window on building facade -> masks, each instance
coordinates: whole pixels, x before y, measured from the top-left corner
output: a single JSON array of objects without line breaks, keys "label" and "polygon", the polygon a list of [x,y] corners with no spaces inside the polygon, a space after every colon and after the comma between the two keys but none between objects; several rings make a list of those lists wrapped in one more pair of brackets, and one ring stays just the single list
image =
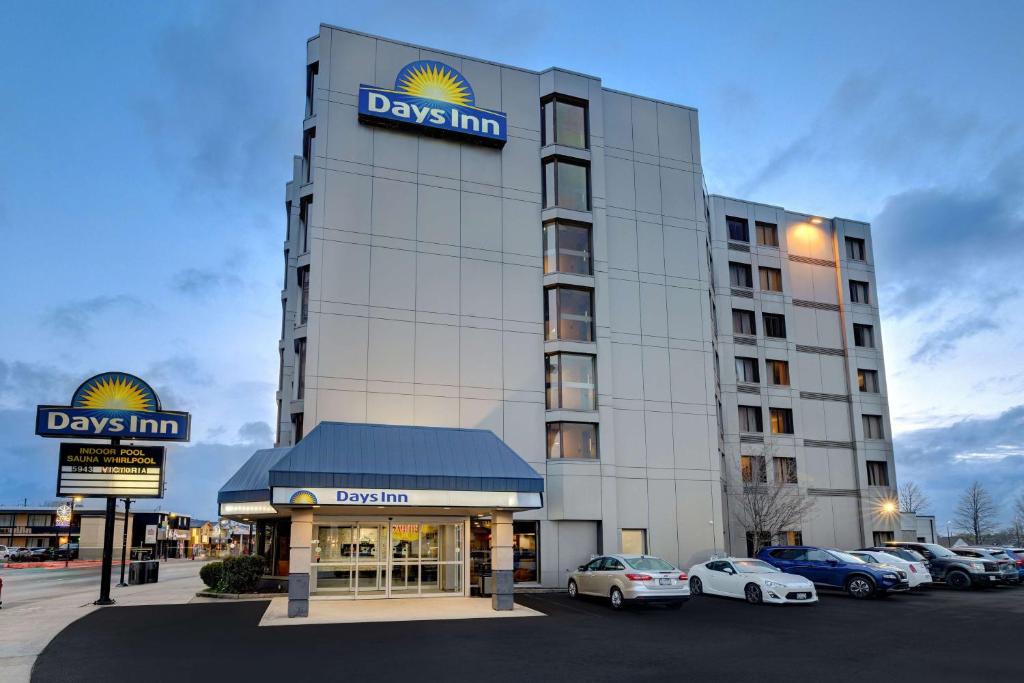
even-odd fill
[{"label": "window on building facade", "polygon": [[592,411],[597,409],[596,400],[596,358],[591,355],[564,353],[546,355],[546,406],[548,410],[569,410]]},{"label": "window on building facade", "polygon": [[858,369],[858,381],[859,391],[867,393],[879,393],[878,374],[876,370]]},{"label": "window on building facade", "polygon": [[290,200],[286,202],[286,241],[290,242],[291,236],[291,215],[292,203]]},{"label": "window on building facade", "polygon": [[763,430],[761,408],[757,406],[742,406],[738,406],[739,424],[739,432],[761,433]]},{"label": "window on building facade", "polygon": [[875,343],[872,325],[854,323],[853,327],[855,346],[867,348],[875,348]]},{"label": "window on building facade", "polygon": [[757,242],[759,246],[775,247],[779,247],[777,225],[772,223],[757,221],[755,224],[756,228]]},{"label": "window on building facade", "polygon": [[857,238],[847,237],[845,239],[847,256],[848,260],[865,261],[865,240]]},{"label": "window on building facade", "polygon": [[542,135],[542,145],[557,144],[583,149],[588,148],[587,107],[583,101],[556,95],[542,103],[542,116],[543,120]]},{"label": "window on building facade", "polygon": [[598,440],[598,425],[591,423],[567,422],[552,422],[547,424],[547,451],[549,459],[595,459],[599,457]]},{"label": "window on building facade", "polygon": [[796,530],[787,530],[779,533],[777,539],[777,545],[803,546],[802,531]]},{"label": "window on building facade", "polygon": [[782,292],[782,273],[780,269],[765,267],[759,267],[760,288],[765,291]]},{"label": "window on building facade", "polygon": [[865,439],[884,439],[882,423],[882,417],[879,415],[872,415],[864,414],[862,418],[864,434]]},{"label": "window on building facade", "polygon": [[11,514],[0,514],[0,527],[11,527],[15,526],[15,515]]},{"label": "window on building facade", "polygon": [[590,226],[580,224],[555,221],[544,224],[544,273],[566,273],[592,275],[592,243]]},{"label": "window on building facade", "polygon": [[589,166],[582,162],[571,161],[566,159],[552,158],[544,161],[544,208],[550,208],[557,207],[580,211],[590,211],[589,194]]},{"label": "window on building facade", "polygon": [[749,242],[749,224],[746,218],[726,217],[728,233],[728,239],[732,241]]},{"label": "window on building facade", "polygon": [[729,263],[730,282],[731,286],[736,287],[752,288],[753,284],[751,268],[749,264],[734,262]]},{"label": "window on building facade", "polygon": [[780,386],[789,386],[790,382],[788,361],[775,360],[769,359],[766,362],[770,384]]},{"label": "window on building facade", "polygon": [[52,526],[52,517],[48,514],[29,514],[27,521],[29,527],[45,527]]},{"label": "window on building facade", "polygon": [[300,308],[299,325],[305,325],[308,320],[309,294],[309,278],[310,270],[308,265],[297,269],[298,286],[300,293]]},{"label": "window on building facade", "polygon": [[851,302],[856,303],[869,304],[869,286],[867,282],[854,280],[850,280],[849,283],[850,298]]},{"label": "window on building facade", "polygon": [[301,401],[304,397],[305,376],[306,360],[306,338],[295,340],[296,366],[296,399]]},{"label": "window on building facade", "polygon": [[303,427],[303,413],[296,413],[291,415],[291,419],[293,436],[293,444],[297,444],[304,436]]},{"label": "window on building facade", "polygon": [[318,61],[307,65],[306,74],[306,117],[310,117],[316,113],[316,92],[318,84],[318,74],[319,66]]},{"label": "window on building facade", "polygon": [[796,459],[792,457],[773,457],[774,481],[778,484],[797,484],[798,482]]},{"label": "window on building facade", "polygon": [[[874,547],[884,546],[887,542],[895,540],[895,536],[893,531],[873,531],[872,535]],[[924,539],[917,539],[920,541],[924,541]]]},{"label": "window on building facade", "polygon": [[286,290],[289,285],[288,276],[289,268],[290,250],[286,248],[284,251],[284,274],[283,283],[282,287]]},{"label": "window on building facade", "polygon": [[779,338],[783,339],[786,338],[786,328],[784,315],[780,314],[775,314],[763,313],[764,333],[765,337]]},{"label": "window on building facade", "polygon": [[589,342],[594,340],[593,327],[593,292],[588,289],[564,286],[555,286],[546,289],[545,306],[545,337],[549,340],[580,341]]},{"label": "window on building facade", "polygon": [[787,408],[770,408],[771,432],[774,434],[792,434],[794,431],[792,410]]},{"label": "window on building facade", "polygon": [[621,553],[632,555],[632,554],[643,555],[647,553],[646,529],[621,529]]},{"label": "window on building facade", "polygon": [[308,253],[309,248],[309,235],[312,203],[313,197],[311,195],[301,198],[300,203],[299,228],[300,232],[300,254]]},{"label": "window on building facade", "polygon": [[746,539],[746,557],[754,557],[760,548],[773,545],[773,541],[770,534],[761,534],[760,542],[755,544],[755,537],[754,533],[749,531],[745,533]]},{"label": "window on building facade", "polygon": [[866,461],[867,468],[868,484],[872,486],[880,486],[889,487],[888,465],[886,461]]},{"label": "window on building facade", "polygon": [[747,383],[760,383],[758,362],[757,358],[735,357],[735,364],[737,381]]},{"label": "window on building facade", "polygon": [[302,156],[303,160],[303,179],[306,184],[312,180],[312,167],[316,154],[316,127],[304,131],[303,138]]},{"label": "window on building facade", "polygon": [[536,521],[513,521],[513,582],[518,583],[538,582],[539,578],[539,538],[538,529],[540,524]]},{"label": "window on building facade", "polygon": [[741,475],[743,483],[767,483],[767,473],[765,459],[763,456],[744,455],[741,458]]},{"label": "window on building facade", "polygon": [[738,309],[733,309],[732,313],[733,325],[733,330],[734,334],[752,335],[756,335],[756,329],[755,316],[753,311]]}]

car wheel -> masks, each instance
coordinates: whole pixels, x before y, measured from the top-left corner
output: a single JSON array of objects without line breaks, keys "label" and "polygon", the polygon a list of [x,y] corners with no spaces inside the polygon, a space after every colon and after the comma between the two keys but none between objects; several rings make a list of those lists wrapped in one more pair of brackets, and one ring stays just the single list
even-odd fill
[{"label": "car wheel", "polygon": [[690,580],[690,590],[692,596],[699,596],[703,594],[703,588],[701,579],[698,577],[692,577]]},{"label": "car wheel", "polygon": [[968,574],[960,570],[954,570],[947,574],[946,581],[950,587],[956,590],[965,590],[971,588],[971,580]]},{"label": "car wheel", "polygon": [[866,577],[857,575],[851,578],[847,581],[846,588],[847,593],[852,597],[856,599],[863,599],[871,597],[875,591],[874,584]]},{"label": "car wheel", "polygon": [[578,588],[577,583],[573,580],[568,581],[568,596],[574,599],[578,597]]},{"label": "car wheel", "polygon": [[760,604],[763,602],[763,598],[761,590],[756,584],[750,583],[745,586],[744,593],[747,602],[751,604]]},{"label": "car wheel", "polygon": [[616,587],[613,587],[610,592],[610,604],[612,609],[619,610],[624,606],[624,598],[620,589]]}]

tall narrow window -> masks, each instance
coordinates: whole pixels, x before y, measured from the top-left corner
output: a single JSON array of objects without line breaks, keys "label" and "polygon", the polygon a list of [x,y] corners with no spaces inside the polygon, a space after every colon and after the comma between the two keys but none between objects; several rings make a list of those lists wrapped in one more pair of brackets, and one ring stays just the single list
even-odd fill
[{"label": "tall narrow window", "polygon": [[781,314],[775,314],[763,313],[764,333],[766,337],[786,339],[786,334],[785,316]]},{"label": "tall narrow window", "polygon": [[798,480],[797,473],[796,458],[790,457],[776,457],[773,459],[774,475],[774,479],[777,484],[797,484]]},{"label": "tall narrow window", "polygon": [[543,120],[542,137],[542,145],[556,144],[583,149],[588,148],[587,109],[585,102],[562,96],[555,96],[542,103],[542,116]]},{"label": "tall narrow window", "polygon": [[736,287],[752,288],[753,284],[751,268],[749,264],[734,262],[729,263],[730,282],[731,286]]},{"label": "tall narrow window", "polygon": [[880,486],[889,487],[888,465],[886,461],[867,461],[866,466],[867,466],[868,484],[872,486]]},{"label": "tall narrow window", "polygon": [[302,153],[303,157],[303,174],[304,182],[308,183],[312,179],[311,171],[314,159],[316,155],[316,128],[310,128],[304,132]]},{"label": "tall narrow window", "polygon": [[762,456],[743,455],[741,458],[741,475],[743,483],[767,483],[767,472],[765,458]]},{"label": "tall narrow window", "polygon": [[596,410],[596,366],[595,357],[591,355],[564,353],[546,355],[546,406],[548,410],[570,410],[591,411]]},{"label": "tall narrow window", "polygon": [[562,286],[556,286],[546,289],[545,306],[545,338],[549,340],[583,341],[590,342],[594,340],[593,321],[593,293],[590,289]]},{"label": "tall narrow window", "polygon": [[760,288],[765,291],[782,292],[782,273],[780,269],[765,267],[759,267]]},{"label": "tall narrow window", "polygon": [[565,159],[553,158],[544,161],[544,208],[550,208],[557,207],[580,211],[590,211],[589,197],[590,169],[586,164]]},{"label": "tall narrow window", "polygon": [[732,241],[746,242],[750,242],[749,233],[749,224],[746,218],[726,217],[728,235],[728,239]]},{"label": "tall narrow window", "polygon": [[865,240],[857,238],[847,237],[845,239],[848,260],[865,261]]},{"label": "tall narrow window", "polygon": [[304,397],[306,358],[306,339],[295,339],[295,351],[297,360],[296,367],[296,399],[301,401]]},{"label": "tall narrow window", "polygon": [[291,216],[292,202],[287,200],[286,205],[286,241],[291,241]]},{"label": "tall narrow window", "polygon": [[309,266],[305,266],[297,269],[298,285],[300,292],[300,308],[299,325],[306,325],[308,318],[309,296]]},{"label": "tall narrow window", "polygon": [[315,62],[307,65],[306,76],[306,116],[309,117],[316,113],[316,94],[318,83],[318,71],[319,63]]},{"label": "tall narrow window", "polygon": [[544,273],[567,273],[592,275],[592,261],[591,228],[583,224],[555,221],[544,224]]},{"label": "tall narrow window", "polygon": [[591,423],[563,422],[553,422],[547,424],[547,441],[548,459],[594,459],[598,458],[598,425]]},{"label": "tall narrow window", "polygon": [[878,374],[876,370],[858,369],[858,385],[860,392],[869,393],[879,393]]},{"label": "tall narrow window", "polygon": [[769,381],[772,385],[781,386],[790,386],[789,366],[787,361],[768,359],[766,365],[768,371]]},{"label": "tall narrow window", "polygon": [[875,343],[872,325],[860,324],[853,324],[855,347],[874,348]]},{"label": "tall narrow window", "polygon": [[851,302],[858,303],[869,304],[869,286],[867,282],[853,280],[849,281],[850,298]]},{"label": "tall narrow window", "polygon": [[793,434],[794,430],[793,423],[793,414],[791,409],[785,408],[770,408],[771,430],[772,434]]},{"label": "tall narrow window", "polygon": [[733,330],[734,334],[751,335],[756,335],[756,329],[755,316],[753,311],[738,309],[733,309],[732,313],[733,323]]},{"label": "tall narrow window", "polygon": [[759,221],[755,221],[758,246],[779,247],[778,238],[778,230],[776,224]]},{"label": "tall narrow window", "polygon": [[761,408],[756,406],[742,406],[738,406],[739,424],[739,431],[743,432],[758,433],[763,432],[763,425],[762,421]]},{"label": "tall narrow window", "polygon": [[289,285],[288,272],[289,274],[289,268],[290,250],[286,248],[284,251],[284,266],[285,264],[283,283],[282,287],[286,289]]},{"label": "tall narrow window", "polygon": [[303,427],[303,413],[294,413],[291,417],[293,436],[293,444],[297,444],[304,436]]},{"label": "tall narrow window", "polygon": [[870,415],[866,414],[862,415],[864,435],[865,439],[884,439],[882,423],[882,417],[879,415]]},{"label": "tall narrow window", "polygon": [[747,383],[760,383],[759,375],[758,360],[754,358],[735,357],[735,362],[737,381]]},{"label": "tall narrow window", "polygon": [[302,198],[300,201],[299,230],[300,228],[300,254],[308,253],[309,247],[309,231],[313,196],[311,195]]}]

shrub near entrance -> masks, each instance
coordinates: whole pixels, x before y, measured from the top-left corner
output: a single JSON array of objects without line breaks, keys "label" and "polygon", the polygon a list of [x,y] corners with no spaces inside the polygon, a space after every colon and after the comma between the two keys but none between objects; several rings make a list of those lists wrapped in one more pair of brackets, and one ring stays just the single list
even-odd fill
[{"label": "shrub near entrance", "polygon": [[255,591],[264,572],[265,564],[264,559],[256,554],[247,556],[229,557],[222,561],[222,571],[220,581],[214,590],[224,593],[249,593]]},{"label": "shrub near entrance", "polygon": [[219,561],[215,562],[211,562],[201,567],[199,574],[201,579],[206,586],[212,589],[216,590],[220,582],[223,575],[223,563]]}]

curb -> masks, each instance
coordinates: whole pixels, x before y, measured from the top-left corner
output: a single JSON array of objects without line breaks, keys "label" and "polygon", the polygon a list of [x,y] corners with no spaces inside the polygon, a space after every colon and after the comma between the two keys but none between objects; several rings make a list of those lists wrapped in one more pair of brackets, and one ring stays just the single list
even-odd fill
[{"label": "curb", "polygon": [[248,594],[226,593],[216,593],[200,591],[195,594],[196,597],[223,600],[267,600],[279,597],[286,597],[287,593],[254,593]]}]

